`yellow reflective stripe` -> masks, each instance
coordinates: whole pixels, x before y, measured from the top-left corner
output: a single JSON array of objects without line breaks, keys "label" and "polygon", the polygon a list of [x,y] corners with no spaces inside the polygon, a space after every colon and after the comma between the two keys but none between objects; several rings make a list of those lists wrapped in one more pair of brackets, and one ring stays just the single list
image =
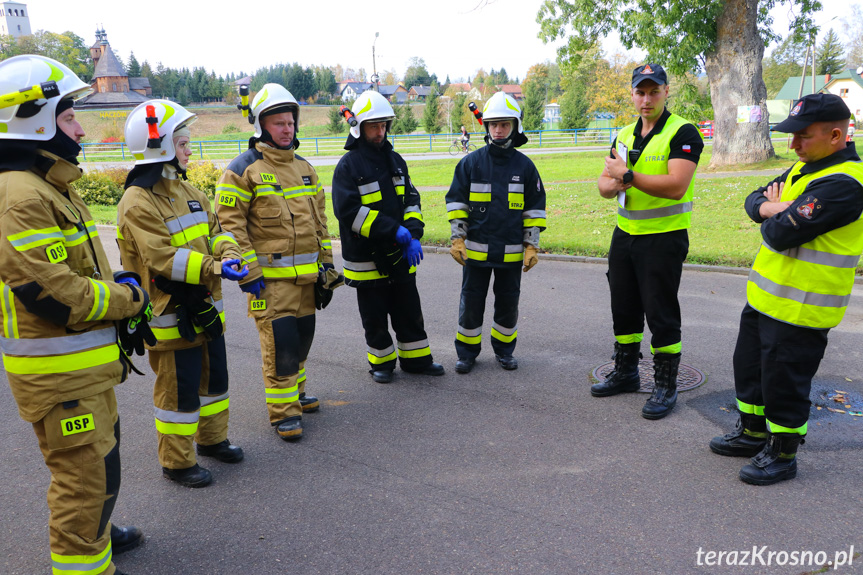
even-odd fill
[{"label": "yellow reflective stripe", "polygon": [[229,406],[229,398],[224,398],[226,399],[206,405],[202,405],[200,409],[200,416],[202,417],[215,415],[216,414],[228,410]]},{"label": "yellow reflective stripe", "polygon": [[372,193],[366,194],[361,196],[361,201],[363,205],[365,205],[380,201],[382,200],[382,195],[380,191]]},{"label": "yellow reflective stripe", "polygon": [[422,217],[422,214],[418,212],[409,212],[404,215],[404,219],[405,221],[411,218],[415,218],[422,222],[424,221]]},{"label": "yellow reflective stripe", "polygon": [[615,338],[618,343],[623,344],[640,343],[643,339],[643,333],[634,334],[616,335]]},{"label": "yellow reflective stripe", "polygon": [[406,350],[398,349],[397,352],[398,356],[402,358],[416,358],[431,355],[430,347],[426,347],[414,350]]},{"label": "yellow reflective stripe", "polygon": [[457,331],[456,339],[465,343],[470,344],[477,344],[481,343],[481,334],[476,336],[468,336],[461,333]]},{"label": "yellow reflective stripe", "polygon": [[397,353],[394,349],[394,351],[387,355],[383,357],[379,357],[369,352],[367,352],[368,361],[373,364],[378,365],[397,359]]},{"label": "yellow reflective stripe", "polygon": [[63,555],[52,552],[51,555],[53,575],[97,575],[106,571],[111,564],[112,554],[112,547],[109,539],[105,549],[97,555]]},{"label": "yellow reflective stripe", "polygon": [[87,241],[88,238],[94,238],[98,237],[98,231],[93,221],[85,222],[85,229],[80,231],[75,228],[61,230],[64,235],[64,242],[67,247],[77,246]]},{"label": "yellow reflective stripe", "polygon": [[403,185],[396,185],[395,188],[396,194],[400,196],[403,196],[405,192],[405,186]]},{"label": "yellow reflective stripe", "polygon": [[17,314],[13,295],[11,289],[4,282],[0,281],[0,288],[2,288],[2,299],[0,299],[0,306],[2,306],[3,320],[3,332],[5,337],[16,339],[20,338],[17,323]]},{"label": "yellow reflective stripe", "polygon": [[288,278],[295,277],[299,275],[314,274],[318,274],[318,269],[317,262],[313,264],[303,264],[295,266],[279,268],[263,267],[261,269],[263,276],[267,278]]},{"label": "yellow reflective stripe", "polygon": [[469,202],[491,202],[491,192],[469,192]]},{"label": "yellow reflective stripe", "polygon": [[194,285],[200,284],[202,268],[203,266],[203,254],[197,252],[191,251],[188,258],[187,265],[186,278],[185,283],[196,284]]},{"label": "yellow reflective stripe", "polygon": [[316,186],[296,186],[298,187],[285,188],[281,191],[286,199],[289,199],[306,195],[311,196],[316,195],[317,191]]},{"label": "yellow reflective stripe", "polygon": [[331,239],[327,238],[322,240],[322,245],[323,249],[327,250],[331,250],[332,246]]},{"label": "yellow reflective stripe", "polygon": [[51,374],[64,373],[101,366],[119,360],[119,348],[116,344],[95,349],[76,353],[53,356],[29,357],[20,357],[7,355],[3,356],[5,368],[7,372],[20,375]]},{"label": "yellow reflective stripe", "polygon": [[299,372],[298,379],[298,383],[303,383],[306,379],[306,373],[305,368],[301,368]]},{"label": "yellow reflective stripe", "polygon": [[546,218],[529,218],[523,220],[523,227],[546,227]]},{"label": "yellow reflective stripe", "polygon": [[665,346],[658,348],[654,348],[651,344],[651,353],[655,355],[656,354],[676,354],[682,352],[682,342],[676,342],[678,343]]},{"label": "yellow reflective stripe", "polygon": [[239,245],[236,241],[233,236],[225,234],[220,234],[211,239],[211,248],[214,249],[220,243],[226,241],[234,245]]},{"label": "yellow reflective stripe", "polygon": [[468,259],[479,261],[487,261],[488,257],[488,252],[482,252],[466,249],[467,253]]},{"label": "yellow reflective stripe", "polygon": [[765,412],[765,407],[746,403],[737,398],[738,409],[742,413],[763,416]]},{"label": "yellow reflective stripe", "polygon": [[121,240],[125,240],[125,239],[122,233],[119,225],[117,225],[116,228],[116,233],[117,239]]},{"label": "yellow reflective stripe", "polygon": [[[153,326],[151,323],[150,327],[155,337],[160,341],[166,341],[179,339],[181,336],[177,327],[164,328]],[[196,333],[203,333],[205,329],[193,324],[193,327]],[[219,317],[223,325],[225,324],[225,316],[224,312],[220,312]]]},{"label": "yellow reflective stripe", "polygon": [[806,435],[808,430],[808,422],[804,423],[801,427],[795,428],[790,428],[779,425],[767,419],[766,421],[768,429],[772,434],[781,433],[797,434],[802,435]]},{"label": "yellow reflective stripe", "polygon": [[223,194],[237,197],[241,200],[247,202],[251,201],[252,195],[248,191],[236,186],[228,184],[218,184],[216,188],[216,193],[220,195]]},{"label": "yellow reflective stripe", "polygon": [[242,258],[248,263],[256,262],[257,258],[255,250],[253,248],[253,250],[246,252],[242,254]]},{"label": "yellow reflective stripe", "polygon": [[176,423],[164,422],[155,417],[155,428],[161,433],[165,435],[171,435],[192,436],[196,434],[198,427],[198,422],[190,423]]},{"label": "yellow reflective stripe", "polygon": [[296,384],[288,388],[265,388],[266,403],[292,403],[299,400],[299,396],[298,385]]},{"label": "yellow reflective stripe", "polygon": [[468,212],[464,210],[452,210],[447,213],[448,220],[457,219],[467,219],[469,216]]},{"label": "yellow reflective stripe", "polygon": [[346,280],[347,279],[359,281],[364,281],[387,278],[389,276],[381,273],[376,270],[368,271],[356,271],[345,268],[343,269]]},{"label": "yellow reflective stripe", "polygon": [[270,195],[281,195],[282,191],[270,185],[260,185],[254,187],[255,195],[259,197]]},{"label": "yellow reflective stripe", "polygon": [[365,237],[370,237],[370,229],[372,224],[377,217],[379,212],[375,210],[370,210],[361,227],[360,234]]},{"label": "yellow reflective stripe", "polygon": [[200,237],[205,237],[209,235],[209,225],[206,223],[200,223],[177,233],[171,235],[171,245],[175,247],[179,247]]},{"label": "yellow reflective stripe", "polygon": [[64,240],[64,235],[58,226],[53,226],[48,228],[28,230],[7,236],[7,238],[17,251],[26,251],[33,248],[54,243]]},{"label": "yellow reflective stripe", "polygon": [[523,257],[523,253],[505,253],[503,260],[505,262],[518,262],[522,261]]},{"label": "yellow reflective stripe", "polygon": [[516,339],[517,335],[517,330],[513,332],[513,334],[507,336],[503,334],[499,331],[496,328],[492,327],[491,332],[491,336],[499,341],[509,343]]},{"label": "yellow reflective stripe", "polygon": [[88,278],[93,286],[95,292],[93,307],[84,321],[97,321],[102,319],[106,315],[110,299],[110,290],[104,282]]}]

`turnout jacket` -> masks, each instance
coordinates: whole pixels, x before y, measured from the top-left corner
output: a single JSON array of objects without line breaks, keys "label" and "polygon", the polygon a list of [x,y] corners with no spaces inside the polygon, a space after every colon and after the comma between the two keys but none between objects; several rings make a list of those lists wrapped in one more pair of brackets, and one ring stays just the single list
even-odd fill
[{"label": "turnout jacket", "polygon": [[375,148],[362,139],[350,138],[345,147],[349,150],[340,160],[334,171],[332,192],[334,212],[339,222],[345,280],[346,284],[355,287],[367,287],[409,277],[416,269],[408,264],[395,240],[396,232],[401,225],[407,228],[414,239],[420,240],[424,233],[420,196],[410,179],[407,166],[402,157],[394,151],[391,143],[385,139],[381,148]]},{"label": "turnout jacket", "polygon": [[0,273],[2,336],[0,340],[7,377],[21,417],[28,422],[40,421],[55,404],[97,395],[122,382],[127,376],[126,359],[122,360],[114,321],[140,314],[147,301],[146,293],[130,284],[116,284],[92,217],[82,199],[68,186],[82,174],[76,166],[47,152],[39,151],[35,166],[25,171],[0,171]]},{"label": "turnout jacket", "polygon": [[131,186],[126,190],[118,207],[117,237],[124,269],[137,273],[148,288],[154,311],[154,318],[149,324],[159,342],[152,348],[160,351],[193,347],[201,344],[206,340],[202,328],[194,326],[198,334],[194,342],[189,342],[180,336],[174,305],[169,294],[163,292],[154,285],[153,279],[160,275],[172,281],[205,286],[211,295],[213,305],[219,312],[224,331],[225,320],[220,282],[221,258],[241,258],[240,248],[231,233],[223,231],[206,195],[173,174],[173,178],[163,177],[150,188]]},{"label": "turnout jacket", "polygon": [[331,241],[327,228],[325,192],[313,167],[293,149],[287,150],[278,149],[258,141],[255,146],[234,159],[220,178],[216,190],[216,212],[223,228],[234,236],[249,267],[249,275],[240,283],[245,284],[256,281],[262,277],[268,281],[289,281],[298,285],[314,283],[318,276],[318,263],[332,264],[333,259]]},{"label": "turnout jacket", "polygon": [[452,239],[463,238],[467,249],[468,265],[487,267],[519,267],[523,260],[524,243],[538,247],[540,232],[546,229],[545,190],[537,170],[529,158],[513,148],[503,149],[489,144],[463,158],[456,167],[451,187],[446,195],[447,215],[452,227]]}]

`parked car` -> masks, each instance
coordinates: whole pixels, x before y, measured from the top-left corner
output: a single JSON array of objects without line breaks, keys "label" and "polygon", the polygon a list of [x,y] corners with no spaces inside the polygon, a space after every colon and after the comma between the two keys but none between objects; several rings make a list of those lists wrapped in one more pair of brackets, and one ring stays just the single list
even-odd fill
[{"label": "parked car", "polygon": [[713,138],[714,132],[713,121],[700,121],[697,125],[701,133],[704,138]]}]

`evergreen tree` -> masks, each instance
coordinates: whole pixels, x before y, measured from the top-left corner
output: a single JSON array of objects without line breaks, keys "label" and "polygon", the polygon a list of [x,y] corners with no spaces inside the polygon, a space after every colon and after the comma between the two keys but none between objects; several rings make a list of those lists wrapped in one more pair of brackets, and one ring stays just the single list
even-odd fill
[{"label": "evergreen tree", "polygon": [[131,52],[127,67],[127,73],[129,77],[141,77],[141,66],[137,60],[133,52]]},{"label": "evergreen tree", "polygon": [[522,87],[525,98],[521,104],[524,115],[523,122],[524,130],[529,131],[537,130],[541,129],[544,116],[544,108],[545,104],[544,97],[544,92],[545,88],[537,82],[526,82]]},{"label": "evergreen tree", "polygon": [[820,44],[816,49],[816,71],[818,75],[827,74],[837,74],[843,70],[845,61],[845,47],[840,41],[837,34],[831,28]]},{"label": "evergreen tree", "polygon": [[412,108],[406,104],[402,105],[394,105],[393,107],[396,118],[393,123],[392,128],[392,134],[409,134],[414,132],[420,124],[413,114]]},{"label": "evergreen tree", "polygon": [[438,134],[441,130],[441,120],[439,117],[440,101],[439,103],[438,86],[432,83],[429,95],[426,100],[425,110],[423,116],[423,125],[427,133],[432,134]]},{"label": "evergreen tree", "polygon": [[327,126],[328,131],[332,134],[337,135],[343,132],[346,126],[346,122],[339,110],[339,106],[333,106],[329,108],[328,117],[329,122]]}]

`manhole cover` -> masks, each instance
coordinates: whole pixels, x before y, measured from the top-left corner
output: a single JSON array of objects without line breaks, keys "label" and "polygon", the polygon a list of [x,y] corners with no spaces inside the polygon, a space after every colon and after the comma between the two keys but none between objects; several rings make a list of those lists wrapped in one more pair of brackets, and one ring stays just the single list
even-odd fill
[{"label": "manhole cover", "polygon": [[[698,387],[704,383],[707,379],[705,375],[694,367],[680,363],[679,368],[677,381],[678,387],[678,391],[687,391]],[[652,359],[643,359],[639,361],[639,370],[641,385],[638,391],[642,393],[652,393],[654,386],[654,372]],[[592,379],[596,381],[603,381],[614,368],[614,362],[610,362],[596,367],[591,374]]]}]

